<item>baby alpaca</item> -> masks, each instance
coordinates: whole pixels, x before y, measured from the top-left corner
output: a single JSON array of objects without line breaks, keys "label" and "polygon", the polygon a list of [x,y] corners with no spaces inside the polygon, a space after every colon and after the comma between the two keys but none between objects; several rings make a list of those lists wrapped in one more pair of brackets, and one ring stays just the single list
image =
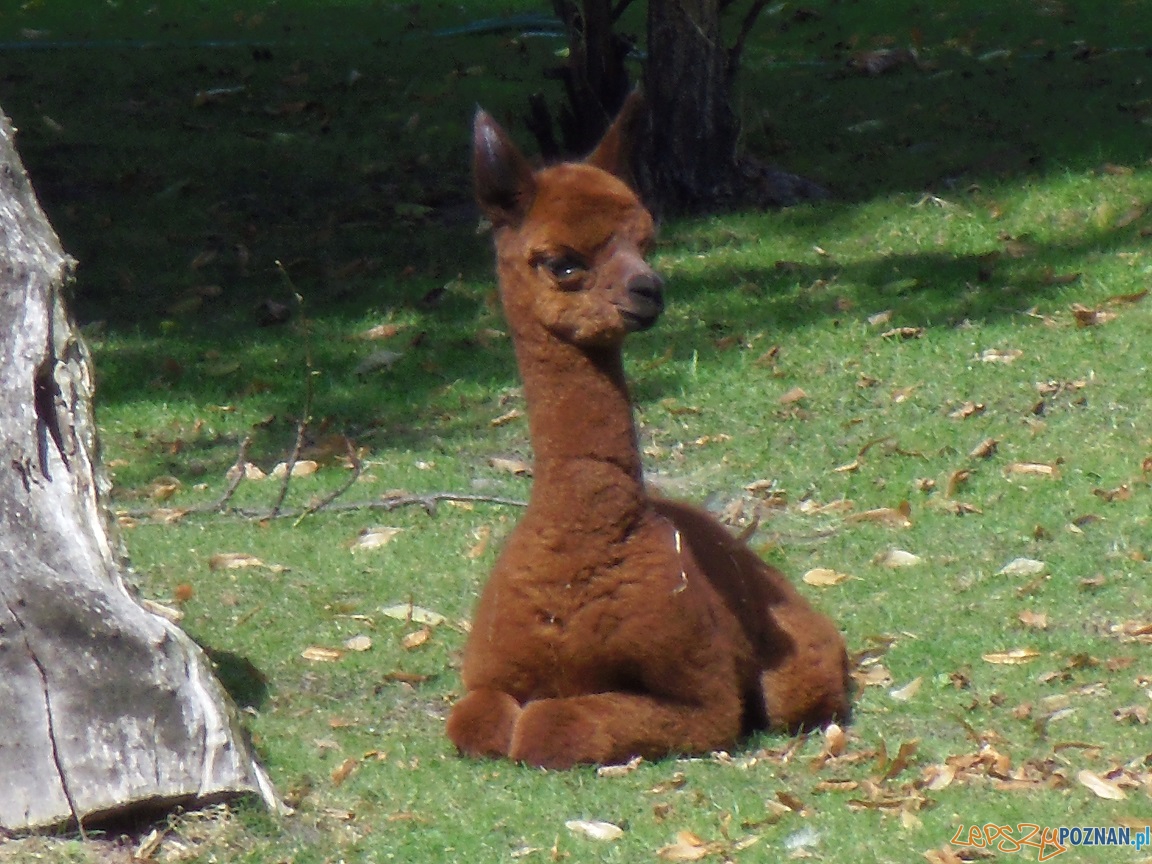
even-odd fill
[{"label": "baby alpaca", "polygon": [[462,675],[467,694],[452,708],[446,731],[461,753],[554,768],[727,748],[753,728],[796,730],[848,717],[848,657],[834,622],[814,610],[785,579],[702,509],[652,496],[646,491],[620,351],[626,334],[652,327],[663,309],[662,281],[644,259],[653,239],[653,220],[625,180],[626,130],[637,105],[634,95],[594,153],[584,163],[567,163],[534,171],[500,127],[481,110],[474,127],[474,180],[480,207],[494,225],[500,292],[523,381],[535,458],[534,484],[526,514],[507,540],[481,597],[464,654]]}]

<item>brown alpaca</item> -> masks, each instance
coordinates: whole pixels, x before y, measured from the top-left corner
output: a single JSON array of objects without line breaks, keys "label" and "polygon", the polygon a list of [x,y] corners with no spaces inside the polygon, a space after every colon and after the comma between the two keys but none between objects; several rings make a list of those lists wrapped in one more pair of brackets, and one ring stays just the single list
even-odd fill
[{"label": "brown alpaca", "polygon": [[509,537],[480,600],[464,655],[462,675],[467,694],[452,708],[446,731],[462,754],[508,758],[532,765],[557,768],[725,748],[754,728],[798,730],[848,715],[847,660],[843,641],[833,622],[813,609],[778,571],[767,565],[702,509],[650,496],[645,489],[620,351],[626,334],[652,326],[663,308],[661,280],[643,259],[653,239],[653,219],[621,178],[630,103],[589,159],[534,171],[490,115],[478,111],[474,131],[475,182],[479,204],[494,225],[501,295],[524,385],[535,457],[535,480],[526,514]]}]

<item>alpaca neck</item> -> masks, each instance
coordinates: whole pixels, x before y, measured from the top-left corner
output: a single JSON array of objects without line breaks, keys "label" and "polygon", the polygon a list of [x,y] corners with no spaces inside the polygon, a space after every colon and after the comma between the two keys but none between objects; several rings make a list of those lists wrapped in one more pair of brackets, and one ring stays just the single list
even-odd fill
[{"label": "alpaca neck", "polygon": [[643,507],[644,496],[641,465],[632,411],[619,348],[587,351],[560,340],[536,324],[517,333],[515,346],[526,398],[535,462],[530,511],[556,522],[602,531],[605,525],[615,525],[625,534]]}]

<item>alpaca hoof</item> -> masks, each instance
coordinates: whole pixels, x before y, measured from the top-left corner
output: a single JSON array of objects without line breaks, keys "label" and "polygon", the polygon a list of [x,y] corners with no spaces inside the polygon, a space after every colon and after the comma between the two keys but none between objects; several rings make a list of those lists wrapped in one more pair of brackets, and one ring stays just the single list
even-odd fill
[{"label": "alpaca hoof", "polygon": [[607,762],[610,749],[598,725],[585,710],[559,700],[550,699],[528,704],[524,707],[516,724],[509,755],[515,761],[539,767],[559,770],[571,768],[578,764]]},{"label": "alpaca hoof", "polygon": [[485,757],[496,758],[509,756],[514,728],[522,710],[519,704],[510,694],[492,690],[476,690],[469,693],[453,706],[447,721],[447,734],[462,755],[479,758]]}]

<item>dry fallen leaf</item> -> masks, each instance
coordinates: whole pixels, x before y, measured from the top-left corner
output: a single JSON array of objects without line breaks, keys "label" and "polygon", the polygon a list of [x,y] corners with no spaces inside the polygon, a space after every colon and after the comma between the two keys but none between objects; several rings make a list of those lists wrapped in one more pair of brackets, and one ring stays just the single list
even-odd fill
[{"label": "dry fallen leaf", "polygon": [[881,524],[895,528],[905,528],[911,526],[912,522],[910,516],[910,505],[908,501],[902,501],[898,507],[894,508],[889,507],[873,509],[856,514],[849,515],[845,521],[850,523],[859,522],[868,522]]},{"label": "dry fallen leaf", "polygon": [[1092,309],[1076,302],[1070,308],[1078,327],[1098,326],[1109,322],[1117,317],[1117,313],[1108,310]]},{"label": "dry fallen leaf", "polygon": [[665,860],[682,862],[687,861],[697,861],[709,856],[716,854],[723,850],[725,844],[714,842],[708,843],[690,831],[679,831],[676,836],[674,842],[657,850],[657,856]]},{"label": "dry fallen leaf", "polygon": [[921,557],[907,551],[898,549],[890,549],[878,555],[873,559],[873,563],[886,567],[893,568],[912,566],[919,564],[923,560]]},{"label": "dry fallen leaf", "polygon": [[642,757],[638,756],[626,763],[617,765],[607,765],[599,767],[596,772],[598,777],[607,778],[614,778],[628,775],[634,772],[644,761]]},{"label": "dry fallen leaf", "polygon": [[236,569],[248,567],[262,567],[266,566],[263,561],[252,555],[245,553],[218,553],[211,556],[208,563],[209,569],[213,571],[224,569]]},{"label": "dry fallen leaf", "polygon": [[312,662],[334,662],[343,658],[343,651],[339,649],[321,646],[310,646],[301,651],[301,657]]},{"label": "dry fallen leaf", "polygon": [[335,769],[331,772],[331,780],[334,787],[339,787],[353,773],[359,762],[354,758],[347,758]]},{"label": "dry fallen leaf", "polygon": [[1048,629],[1049,624],[1049,620],[1046,613],[1039,613],[1028,610],[1024,610],[1019,613],[1018,618],[1022,625],[1028,628],[1042,630]]},{"label": "dry fallen leaf", "polygon": [[1011,561],[999,570],[997,575],[1021,576],[1036,575],[1044,571],[1046,567],[1046,563],[1038,560],[1024,557],[1019,557]]},{"label": "dry fallen leaf", "polygon": [[818,587],[827,587],[837,585],[852,578],[849,574],[826,568],[815,568],[806,572],[801,578],[806,584]]},{"label": "dry fallen leaf", "polygon": [[970,458],[987,459],[994,455],[998,447],[999,441],[995,438],[989,437],[980,442],[969,454]]},{"label": "dry fallen leaf", "polygon": [[350,546],[353,553],[383,547],[393,540],[403,529],[397,527],[378,526],[363,529]]},{"label": "dry fallen leaf", "polygon": [[413,650],[427,643],[431,635],[431,629],[426,626],[421,629],[405,635],[401,641],[401,646],[406,650]]},{"label": "dry fallen leaf", "polygon": [[[308,476],[315,473],[319,468],[319,464],[313,460],[298,460],[293,464],[291,473],[293,477],[299,477]],[[277,479],[283,479],[288,472],[288,466],[286,462],[279,462],[268,475]]]},{"label": "dry fallen leaf", "polygon": [[794,404],[807,398],[806,392],[801,387],[794,387],[779,397],[778,402],[782,405]]},{"label": "dry fallen leaf", "polygon": [[523,460],[501,457],[491,457],[488,461],[490,466],[499,471],[508,473],[519,476],[531,476],[532,472],[532,468],[531,464]]},{"label": "dry fallen leaf", "polygon": [[465,556],[470,560],[474,560],[482,556],[487,550],[491,535],[491,526],[482,526],[473,532],[476,542],[466,551]]},{"label": "dry fallen leaf", "polygon": [[438,626],[446,620],[441,614],[425,608],[408,603],[394,604],[381,608],[380,612],[387,617],[402,621],[408,621],[433,627]]},{"label": "dry fallen leaf", "polygon": [[1077,780],[1091,791],[1098,797],[1110,800],[1123,800],[1127,798],[1127,794],[1120,787],[1090,771],[1085,769],[1080,771],[1077,775]]},{"label": "dry fallen leaf", "polygon": [[572,832],[594,840],[607,841],[614,841],[623,836],[624,832],[622,828],[610,822],[583,820],[570,820],[565,823],[565,827]]},{"label": "dry fallen leaf", "polygon": [[1023,356],[1024,352],[1019,349],[987,349],[980,355],[979,359],[983,362],[989,363],[991,362],[1008,364],[1013,362]]},{"label": "dry fallen leaf", "polygon": [[1056,465],[1044,463],[1026,462],[1014,462],[1005,466],[1004,470],[1006,474],[1013,475],[1024,475],[1041,476],[1055,478],[1059,477],[1059,471]]},{"label": "dry fallen leaf", "polygon": [[981,655],[986,662],[1002,665],[1018,665],[1030,662],[1041,656],[1040,652],[1027,648],[1015,648],[1007,651],[997,652]]},{"label": "dry fallen leaf", "polygon": [[911,701],[916,695],[922,684],[922,677],[916,677],[906,685],[895,690],[890,691],[889,695],[894,699],[898,701],[905,702]]},{"label": "dry fallen leaf", "polygon": [[344,644],[344,649],[355,652],[364,652],[370,650],[373,644],[370,637],[364,634],[360,634],[347,639]]}]

